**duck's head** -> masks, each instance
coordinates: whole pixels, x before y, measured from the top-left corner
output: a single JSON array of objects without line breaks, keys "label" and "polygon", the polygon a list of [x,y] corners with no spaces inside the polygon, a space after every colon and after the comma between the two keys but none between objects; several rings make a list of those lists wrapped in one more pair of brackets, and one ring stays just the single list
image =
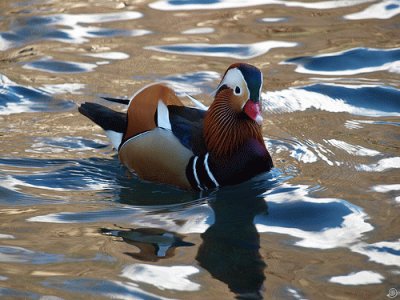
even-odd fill
[{"label": "duck's head", "polygon": [[249,139],[256,139],[264,146],[261,130],[261,126],[263,119],[261,113],[262,109],[261,104],[261,92],[263,81],[263,77],[261,71],[254,66],[244,63],[234,63],[226,71],[215,93],[214,101],[211,105],[206,115],[204,126],[204,134],[206,145],[210,152],[219,157],[229,156]]},{"label": "duck's head", "polygon": [[263,76],[260,70],[256,67],[252,65],[244,63],[234,63],[226,71],[217,89],[215,96],[216,101],[220,100],[225,101],[229,104],[232,110],[238,114],[244,114],[259,125],[261,125],[263,120],[261,113],[262,108],[261,105],[261,93],[263,82]]}]

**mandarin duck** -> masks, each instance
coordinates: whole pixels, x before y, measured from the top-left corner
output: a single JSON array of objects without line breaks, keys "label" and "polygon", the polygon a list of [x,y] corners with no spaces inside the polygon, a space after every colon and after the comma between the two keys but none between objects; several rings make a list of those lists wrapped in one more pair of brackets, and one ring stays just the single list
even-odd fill
[{"label": "mandarin duck", "polygon": [[104,99],[129,105],[126,113],[118,112],[96,103],[85,102],[79,108],[79,112],[87,117],[103,128],[117,150],[120,162],[144,180],[172,185],[184,189],[204,190],[242,183],[261,173],[269,171],[273,166],[272,159],[264,143],[261,128],[262,123],[261,108],[261,93],[263,78],[261,71],[254,66],[243,63],[235,63],[228,68],[216,90],[214,100],[208,109],[203,109],[185,106],[170,87],[159,84],[153,84],[138,91],[131,100],[108,98]]}]

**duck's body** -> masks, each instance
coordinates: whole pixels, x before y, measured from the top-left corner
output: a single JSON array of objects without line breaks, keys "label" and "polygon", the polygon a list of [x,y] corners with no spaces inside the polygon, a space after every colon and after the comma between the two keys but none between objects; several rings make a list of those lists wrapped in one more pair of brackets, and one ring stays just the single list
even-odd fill
[{"label": "duck's body", "polygon": [[[170,88],[158,83],[147,87],[135,94],[130,102],[126,114],[114,111],[98,104],[84,103],[78,110],[104,129],[118,151],[120,161],[132,171],[145,180],[169,184],[185,189],[202,190],[240,183],[260,173],[269,171],[273,166],[271,158],[265,146],[261,133],[261,121],[259,95],[262,83],[262,74],[255,67],[245,64],[235,64],[228,69],[216,93],[214,101],[208,110],[186,107]],[[261,76],[255,84],[246,82],[255,76]],[[249,98],[256,94],[256,101]]]}]

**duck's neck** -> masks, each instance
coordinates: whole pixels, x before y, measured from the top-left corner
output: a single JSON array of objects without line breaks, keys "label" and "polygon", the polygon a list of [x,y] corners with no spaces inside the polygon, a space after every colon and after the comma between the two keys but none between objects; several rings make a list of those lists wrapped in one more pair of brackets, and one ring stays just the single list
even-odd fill
[{"label": "duck's neck", "polygon": [[213,157],[222,159],[231,157],[236,151],[246,143],[246,141],[256,139],[259,143],[265,147],[261,131],[261,127],[254,121],[250,119],[242,113],[238,113],[231,108],[227,99],[218,97],[211,105],[205,117],[204,126],[204,136],[206,145],[209,152]]}]

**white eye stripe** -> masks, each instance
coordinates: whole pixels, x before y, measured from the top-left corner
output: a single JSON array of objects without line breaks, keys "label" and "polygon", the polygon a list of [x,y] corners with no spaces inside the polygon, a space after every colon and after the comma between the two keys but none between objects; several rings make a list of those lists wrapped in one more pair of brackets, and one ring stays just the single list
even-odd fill
[{"label": "white eye stripe", "polygon": [[[247,89],[248,95],[250,95],[250,92],[247,86],[247,84],[242,73],[241,72],[238,68],[234,68],[232,69],[231,69],[226,73],[224,78],[219,86],[219,88],[224,85],[225,85],[232,89],[236,95],[242,95],[244,89]],[[236,87],[240,87],[240,92],[238,93],[235,92]]]}]

